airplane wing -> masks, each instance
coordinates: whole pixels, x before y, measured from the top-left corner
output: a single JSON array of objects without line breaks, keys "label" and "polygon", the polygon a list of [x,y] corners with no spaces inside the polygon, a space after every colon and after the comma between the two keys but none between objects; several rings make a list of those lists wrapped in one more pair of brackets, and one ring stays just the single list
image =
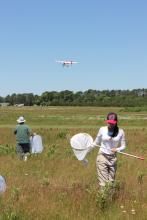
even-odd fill
[{"label": "airplane wing", "polygon": [[58,63],[62,63],[62,64],[66,61],[55,61]]},{"label": "airplane wing", "polygon": [[73,64],[75,64],[79,62],[73,61],[70,62]]},{"label": "airplane wing", "polygon": [[67,66],[78,63],[78,62],[70,60],[58,60],[55,62],[60,63]]}]

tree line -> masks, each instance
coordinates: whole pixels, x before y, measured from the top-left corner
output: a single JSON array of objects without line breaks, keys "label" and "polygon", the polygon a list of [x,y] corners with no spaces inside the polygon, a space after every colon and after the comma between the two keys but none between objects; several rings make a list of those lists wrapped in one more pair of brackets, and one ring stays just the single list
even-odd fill
[{"label": "tree line", "polygon": [[103,91],[89,89],[83,92],[81,91],[75,92],[67,90],[61,91],[62,92],[52,91],[46,91],[44,92],[40,95],[35,95],[32,93],[27,93],[19,94],[13,93],[12,95],[8,95],[5,97],[0,96],[0,103],[7,103],[12,106],[14,105],[23,104],[26,106],[31,106],[35,105],[42,106],[116,106],[120,107],[124,106],[128,107],[139,106],[147,106],[147,89],[122,90],[101,90]]}]

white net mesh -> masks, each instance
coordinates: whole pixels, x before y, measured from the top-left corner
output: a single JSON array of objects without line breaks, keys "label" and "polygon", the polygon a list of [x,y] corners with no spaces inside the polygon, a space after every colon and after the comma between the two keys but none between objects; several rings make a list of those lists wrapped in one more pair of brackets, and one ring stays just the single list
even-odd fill
[{"label": "white net mesh", "polygon": [[76,156],[78,160],[83,160],[89,151],[90,147],[93,142],[93,139],[89,134],[85,133],[79,133],[75,135],[70,139],[70,143],[75,155]]},{"label": "white net mesh", "polygon": [[40,135],[34,135],[34,136],[30,138],[31,149],[31,153],[40,153],[44,150],[43,149],[42,139]]},{"label": "white net mesh", "polygon": [[6,182],[4,177],[0,175],[0,195],[2,195],[6,190]]}]

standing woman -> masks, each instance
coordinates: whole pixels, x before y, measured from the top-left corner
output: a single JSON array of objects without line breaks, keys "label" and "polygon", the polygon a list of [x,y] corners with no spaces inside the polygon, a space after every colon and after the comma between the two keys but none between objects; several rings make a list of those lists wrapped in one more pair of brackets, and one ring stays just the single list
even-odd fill
[{"label": "standing woman", "polygon": [[97,157],[96,164],[99,182],[101,189],[103,189],[107,183],[113,183],[115,179],[117,161],[116,152],[119,152],[124,150],[126,146],[125,141],[125,135],[123,129],[119,128],[117,124],[118,120],[117,118],[117,114],[113,112],[112,112],[107,115],[107,126],[104,126],[100,128],[96,138],[93,144],[93,148],[96,145],[100,145],[100,149]]}]

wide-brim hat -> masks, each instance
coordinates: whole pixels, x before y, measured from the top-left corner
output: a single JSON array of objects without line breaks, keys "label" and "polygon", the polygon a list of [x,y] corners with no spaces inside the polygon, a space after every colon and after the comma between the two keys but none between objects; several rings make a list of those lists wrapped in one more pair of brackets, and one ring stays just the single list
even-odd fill
[{"label": "wide-brim hat", "polygon": [[17,120],[18,123],[24,123],[26,121],[23,116],[20,116]]}]

